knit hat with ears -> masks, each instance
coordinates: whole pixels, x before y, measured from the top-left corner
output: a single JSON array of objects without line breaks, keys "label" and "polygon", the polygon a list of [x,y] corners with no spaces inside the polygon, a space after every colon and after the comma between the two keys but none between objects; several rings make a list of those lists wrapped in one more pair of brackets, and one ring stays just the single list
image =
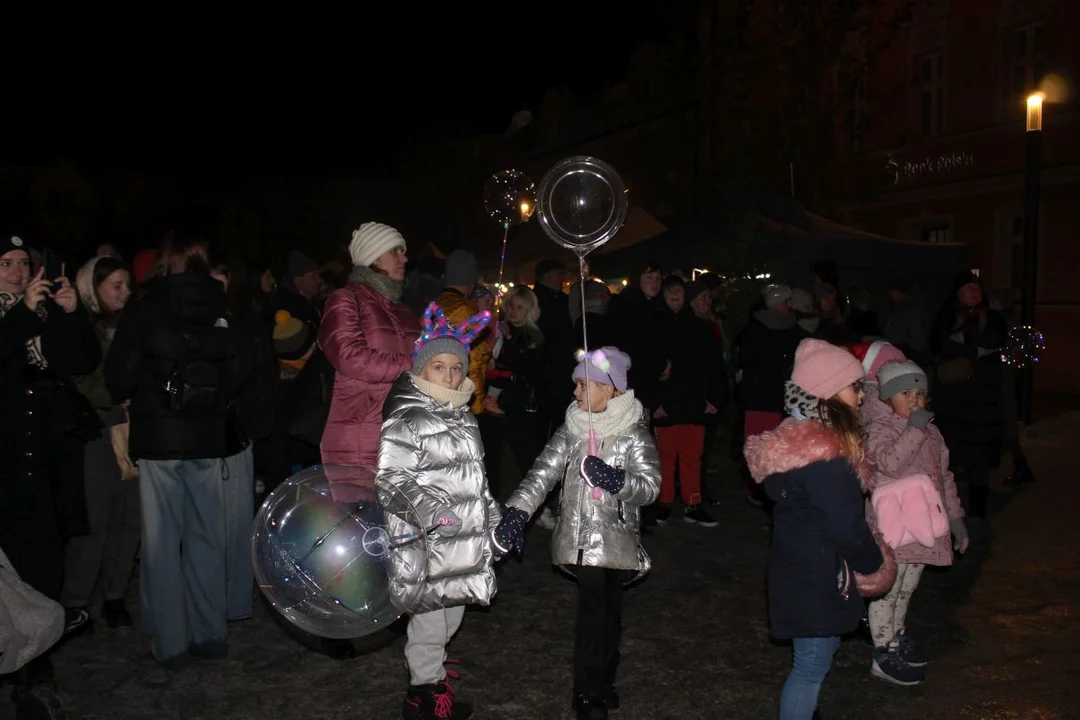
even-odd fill
[{"label": "knit hat with ears", "polygon": [[397,229],[374,221],[362,225],[352,234],[352,238],[349,244],[349,251],[353,264],[357,266],[370,266],[381,256],[385,253],[396,248],[406,249],[406,241]]},{"label": "knit hat with ears", "polygon": [[492,316],[489,311],[483,311],[469,318],[458,326],[451,325],[438,305],[432,301],[425,311],[422,321],[422,332],[414,347],[412,374],[419,375],[430,360],[437,355],[446,353],[456,355],[462,362],[464,372],[468,372],[470,344],[490,323]]},{"label": "knit hat with ears", "polygon": [[848,351],[824,341],[810,338],[801,341],[796,351],[791,381],[808,393],[820,399],[832,398],[847,387],[864,378],[865,373],[859,361]]},{"label": "knit hat with ears", "polygon": [[898,348],[884,340],[875,340],[877,341],[854,343],[846,346],[849,350],[861,363],[868,381],[873,382],[878,382],[878,373],[880,369],[886,362],[907,360],[905,356]]},{"label": "knit hat with ears", "polygon": [[[578,351],[578,364],[573,372],[572,377],[575,381],[585,379],[587,374],[589,380],[604,384],[611,385],[620,392],[626,392],[628,385],[628,371],[631,366],[631,357],[614,346],[606,346],[597,350],[589,352],[587,359],[583,350]],[[586,362],[590,364],[586,369]]]}]

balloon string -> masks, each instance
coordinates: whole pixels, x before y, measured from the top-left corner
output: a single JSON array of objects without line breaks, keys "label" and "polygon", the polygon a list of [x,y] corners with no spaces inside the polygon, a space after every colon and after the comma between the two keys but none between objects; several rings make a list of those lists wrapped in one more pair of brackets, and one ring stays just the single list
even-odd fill
[{"label": "balloon string", "polygon": [[584,256],[579,254],[579,270],[580,282],[579,286],[582,312],[582,324],[586,390],[588,409],[588,419],[590,442],[590,454],[595,453],[595,435],[593,430],[592,419],[591,384],[589,372],[591,362],[588,343],[585,292],[585,284],[586,276]]},{"label": "balloon string", "polygon": [[504,222],[504,233],[500,258],[500,263],[498,281],[498,286],[496,289],[496,308],[501,307],[502,293],[502,285],[506,250],[507,244],[509,223]]}]

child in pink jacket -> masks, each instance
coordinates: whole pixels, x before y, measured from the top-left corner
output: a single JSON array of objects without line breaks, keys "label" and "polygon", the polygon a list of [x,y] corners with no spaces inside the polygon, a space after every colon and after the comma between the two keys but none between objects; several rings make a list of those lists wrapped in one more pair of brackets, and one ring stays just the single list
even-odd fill
[{"label": "child in pink jacket", "polygon": [[[870,603],[869,621],[875,647],[872,670],[874,676],[902,685],[916,685],[924,680],[926,660],[909,642],[905,629],[905,619],[909,602],[926,565],[947,566],[952,564],[954,547],[963,554],[968,544],[968,535],[963,519],[965,514],[959,499],[953,475],[949,470],[949,454],[941,433],[932,423],[934,415],[927,408],[927,376],[915,362],[893,360],[883,364],[877,374],[879,395],[886,411],[873,413],[868,422],[867,455],[875,469],[869,489],[874,490],[916,475],[923,475],[931,481],[936,492],[928,502],[938,514],[943,509],[948,518],[948,530],[943,530],[939,537],[908,542],[894,549],[899,572],[890,593]],[[878,528],[873,502],[867,502],[867,519],[871,527]],[[956,544],[950,543],[950,531]]]}]

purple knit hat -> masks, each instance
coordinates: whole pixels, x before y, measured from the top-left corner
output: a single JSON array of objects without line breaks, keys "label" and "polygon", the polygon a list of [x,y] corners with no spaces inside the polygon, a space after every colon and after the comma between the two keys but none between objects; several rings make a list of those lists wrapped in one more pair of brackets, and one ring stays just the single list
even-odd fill
[{"label": "purple knit hat", "polygon": [[606,346],[589,353],[586,360],[584,351],[578,350],[578,364],[573,372],[573,380],[586,379],[586,361],[589,361],[588,374],[588,379],[603,384],[611,385],[620,392],[626,392],[628,383],[627,378],[628,371],[631,366],[631,357],[614,346]]}]

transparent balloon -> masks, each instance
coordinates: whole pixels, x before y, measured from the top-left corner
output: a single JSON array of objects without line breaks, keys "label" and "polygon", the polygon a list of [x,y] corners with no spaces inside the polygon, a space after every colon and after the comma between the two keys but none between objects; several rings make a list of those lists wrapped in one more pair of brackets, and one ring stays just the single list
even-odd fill
[{"label": "transparent balloon", "polygon": [[256,515],[252,543],[253,564],[258,585],[273,607],[297,627],[320,637],[347,639],[362,637],[385,628],[407,610],[409,588],[419,588],[427,576],[427,534],[419,515],[406,496],[393,485],[377,482],[374,469],[344,465],[318,465],[293,475],[267,497]]},{"label": "transparent balloon", "polygon": [[529,176],[522,172],[512,169],[507,169],[494,174],[484,185],[484,206],[488,214],[500,224],[507,226],[527,222],[535,210],[537,202],[535,184]]},{"label": "transparent balloon", "polygon": [[561,161],[551,168],[541,180],[538,196],[538,217],[544,231],[554,242],[583,256],[610,240],[624,224],[628,210],[626,191],[622,179],[610,165],[596,158],[587,156],[576,156]]}]

